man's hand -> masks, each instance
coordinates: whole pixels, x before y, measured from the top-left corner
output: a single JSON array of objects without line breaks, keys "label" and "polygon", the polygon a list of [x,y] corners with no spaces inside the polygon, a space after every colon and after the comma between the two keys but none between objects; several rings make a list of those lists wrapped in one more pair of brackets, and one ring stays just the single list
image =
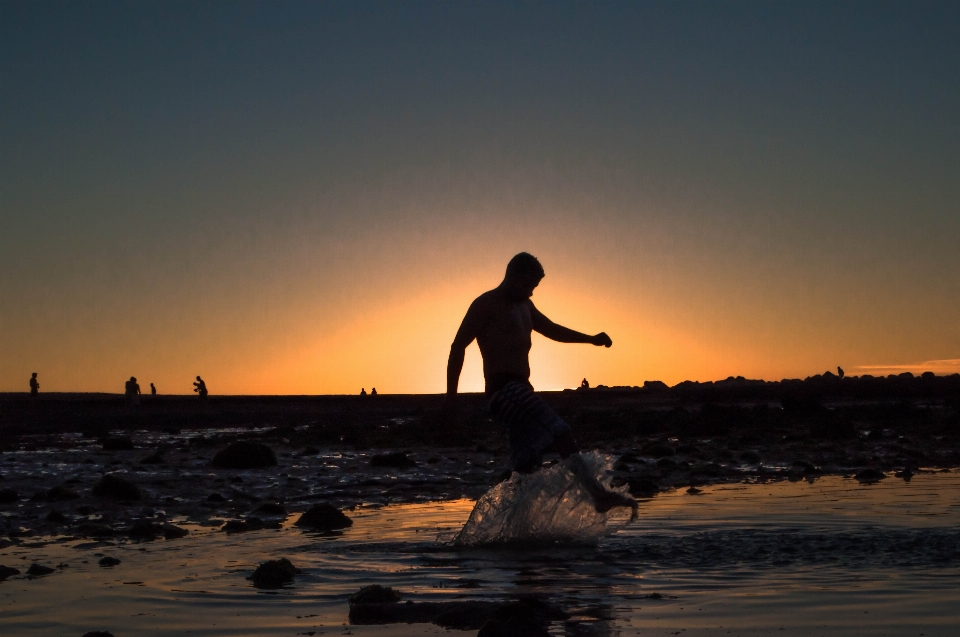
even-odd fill
[{"label": "man's hand", "polygon": [[591,338],[590,343],[596,346],[603,346],[608,348],[612,346],[612,341],[608,335],[604,332],[602,332],[592,337]]}]

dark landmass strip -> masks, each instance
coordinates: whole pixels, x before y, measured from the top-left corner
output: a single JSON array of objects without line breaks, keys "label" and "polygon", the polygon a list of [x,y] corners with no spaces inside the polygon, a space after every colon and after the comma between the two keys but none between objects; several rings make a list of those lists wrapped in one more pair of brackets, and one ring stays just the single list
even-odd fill
[{"label": "dark landmass strip", "polygon": [[[459,423],[452,425],[440,416],[441,395],[237,397],[144,396],[138,406],[129,405],[122,396],[99,394],[0,394],[0,479],[3,543],[51,533],[127,537],[142,519],[160,528],[175,516],[220,525],[229,521],[249,529],[272,528],[270,510],[299,514],[324,501],[340,508],[363,504],[478,497],[500,478],[506,468],[506,435],[488,416],[482,394],[461,394]],[[671,388],[652,382],[641,388],[602,388],[543,393],[544,398],[570,423],[582,447],[619,455],[615,478],[639,497],[654,497],[659,491],[721,482],[816,479],[825,474],[845,475],[867,484],[884,479],[910,479],[915,473],[960,467],[960,376],[839,377],[827,374],[800,381],[764,382],[735,378],[713,383],[683,383]],[[268,446],[278,465],[215,466],[214,457],[236,441]],[[129,494],[103,495],[105,473],[130,481]]]}]

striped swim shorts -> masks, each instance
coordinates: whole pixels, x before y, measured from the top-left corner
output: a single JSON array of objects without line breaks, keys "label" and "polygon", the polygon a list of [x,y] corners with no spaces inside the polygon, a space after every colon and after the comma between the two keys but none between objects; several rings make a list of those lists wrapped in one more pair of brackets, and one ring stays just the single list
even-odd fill
[{"label": "striped swim shorts", "polygon": [[517,381],[510,381],[490,397],[488,404],[491,415],[507,429],[510,448],[510,462],[512,470],[520,472],[537,471],[542,463],[543,454],[557,438],[570,431],[569,425],[553,411],[551,407],[535,394],[529,384]]}]

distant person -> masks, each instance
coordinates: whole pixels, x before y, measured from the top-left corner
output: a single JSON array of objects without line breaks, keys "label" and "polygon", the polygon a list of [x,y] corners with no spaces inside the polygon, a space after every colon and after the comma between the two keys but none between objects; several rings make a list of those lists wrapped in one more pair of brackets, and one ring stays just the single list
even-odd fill
[{"label": "distant person", "polygon": [[38,396],[40,386],[37,377],[38,373],[34,372],[31,377],[29,381],[30,392],[31,396]]},{"label": "distant person", "polygon": [[583,389],[589,389],[590,385],[587,379],[585,378],[584,378],[581,383],[580,388]]},{"label": "distant person", "polygon": [[375,387],[373,387],[370,393],[371,396],[375,396],[377,395],[377,391]]},{"label": "distant person", "polygon": [[150,385],[151,390],[151,394],[152,396],[156,396],[157,392],[153,382],[151,382]]},{"label": "distant person", "polygon": [[126,381],[125,386],[125,395],[130,403],[135,404],[139,404],[139,397],[141,393],[140,387],[135,377],[131,376],[130,380]]},{"label": "distant person", "polygon": [[844,375],[844,370],[840,367],[839,366],[837,367],[838,373],[838,377],[841,379],[843,379]]},{"label": "distant person", "polygon": [[194,387],[194,392],[198,393],[199,398],[203,399],[208,396],[208,391],[204,380],[198,375],[196,378],[196,382],[193,383]]},{"label": "distant person", "polygon": [[366,393],[365,388],[362,388],[360,394],[360,396],[367,396],[367,391]]},{"label": "distant person", "polygon": [[[529,253],[519,253],[507,265],[505,277],[498,287],[479,296],[470,306],[453,341],[448,361],[445,409],[453,412],[467,345],[476,340],[481,351],[488,404],[492,416],[508,430],[511,469],[520,473],[533,473],[541,468],[544,452],[552,448],[565,458],[577,453],[578,448],[569,426],[535,393],[530,383],[529,351],[531,347],[531,332],[535,331],[552,340],[565,343],[586,343],[609,348],[612,344],[610,337],[602,332],[592,336],[555,324],[538,310],[529,299],[545,274],[540,262]],[[603,512],[615,506],[636,506],[635,501],[620,494],[607,491],[590,475],[582,462],[573,461],[572,468],[594,500],[597,510]]]}]

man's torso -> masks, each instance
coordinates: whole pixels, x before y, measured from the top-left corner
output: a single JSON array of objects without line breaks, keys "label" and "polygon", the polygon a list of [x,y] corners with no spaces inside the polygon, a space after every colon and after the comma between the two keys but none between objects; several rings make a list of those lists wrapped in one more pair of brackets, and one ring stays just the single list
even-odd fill
[{"label": "man's torso", "polygon": [[485,294],[486,321],[476,337],[482,355],[484,373],[488,394],[511,380],[528,380],[530,372],[528,356],[531,345],[532,319],[532,303],[527,299],[519,301],[511,301],[495,290]]}]

